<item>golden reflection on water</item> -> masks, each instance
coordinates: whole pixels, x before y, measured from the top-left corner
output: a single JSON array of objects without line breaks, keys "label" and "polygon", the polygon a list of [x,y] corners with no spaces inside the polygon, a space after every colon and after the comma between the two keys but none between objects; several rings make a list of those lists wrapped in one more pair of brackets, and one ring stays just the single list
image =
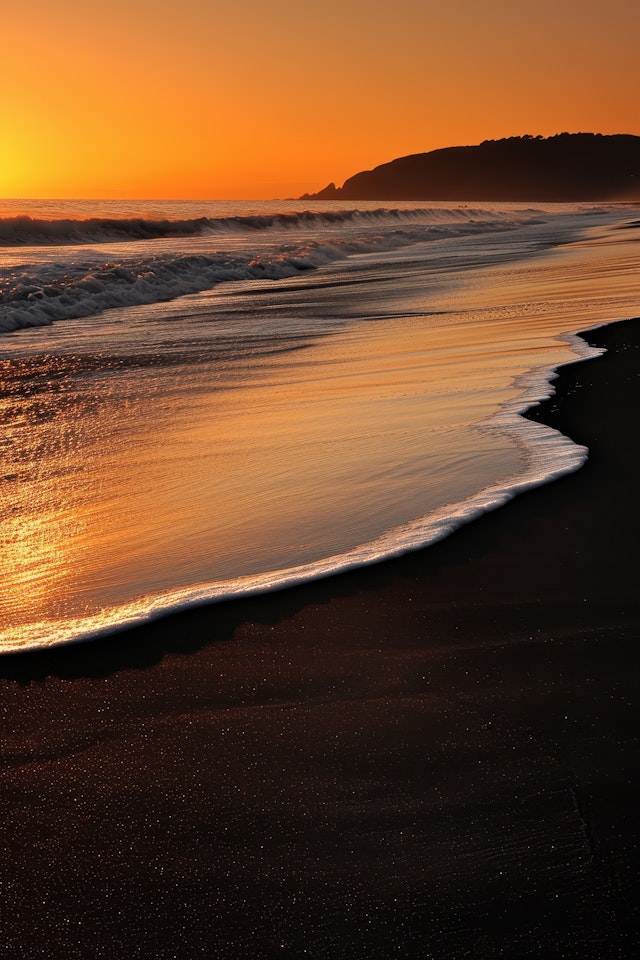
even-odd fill
[{"label": "golden reflection on water", "polygon": [[[618,266],[598,260],[599,246],[567,248],[558,254],[477,274],[438,304],[444,312],[432,316],[433,302],[424,300],[425,315],[347,327],[341,334],[316,341],[310,348],[246,362],[241,372],[209,362],[166,368],[149,366],[115,368],[113,359],[98,356],[17,358],[3,361],[0,397],[2,467],[0,511],[3,535],[0,595],[0,643],[9,648],[57,640],[144,613],[154,597],[214,581],[223,581],[311,562],[347,550],[431,510],[465,498],[499,478],[517,474],[523,467],[523,451],[513,438],[476,428],[519,392],[513,380],[535,366],[551,367],[575,355],[557,333],[602,318],[618,307]],[[415,305],[415,275],[409,285]]]},{"label": "golden reflection on water", "polygon": [[[71,369],[60,379],[43,358],[38,370],[38,388],[19,391],[3,403],[3,443],[10,456],[3,480],[3,576],[0,590],[5,626],[0,636],[5,645],[32,640],[34,631],[56,639],[66,620],[94,625],[119,619],[122,605],[193,583],[234,578],[313,561],[372,539],[388,527],[404,522],[451,497],[449,483],[437,480],[438,471],[457,446],[476,453],[475,474],[459,484],[460,495],[493,477],[497,465],[508,472],[518,469],[518,453],[510,442],[471,436],[465,426],[469,414],[451,387],[452,366],[468,378],[480,362],[461,347],[457,362],[447,352],[452,332],[446,334],[429,366],[425,330],[414,323],[358,329],[304,351],[256,363],[247,384],[209,391],[210,372],[206,366],[181,371],[180,390],[172,383],[170,403],[165,404],[156,371],[122,372],[113,378]],[[478,377],[478,415],[501,400],[491,376],[490,390]],[[443,428],[455,424],[468,435],[454,438]],[[13,382],[25,382],[18,360]],[[432,479],[427,497],[420,476]]]}]

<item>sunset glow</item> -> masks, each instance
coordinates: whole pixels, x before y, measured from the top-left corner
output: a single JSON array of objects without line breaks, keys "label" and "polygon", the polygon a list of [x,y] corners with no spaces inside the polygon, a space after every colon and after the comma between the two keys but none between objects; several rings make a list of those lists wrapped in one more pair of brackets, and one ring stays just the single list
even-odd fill
[{"label": "sunset glow", "polygon": [[284,0],[267,5],[250,0],[241,5],[224,5],[203,0],[114,2],[22,0],[3,13],[0,100],[3,127],[0,160],[0,197],[268,198],[299,195],[401,155],[524,133],[548,135],[565,130],[640,133],[637,104],[640,75],[635,47],[640,26],[640,9],[634,0],[570,0],[517,4],[496,0],[480,4],[465,0],[438,7],[413,0],[388,3],[328,0],[314,9]]}]

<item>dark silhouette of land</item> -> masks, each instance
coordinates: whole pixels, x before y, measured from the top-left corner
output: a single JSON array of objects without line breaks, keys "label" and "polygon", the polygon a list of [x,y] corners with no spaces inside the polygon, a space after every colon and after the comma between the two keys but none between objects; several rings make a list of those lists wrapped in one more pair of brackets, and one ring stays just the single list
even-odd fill
[{"label": "dark silhouette of land", "polygon": [[332,183],[318,193],[305,195],[299,199],[327,200],[434,200],[533,201],[539,202],[628,200],[640,199],[640,137],[631,135],[605,135],[589,133],[563,133],[547,138],[527,136],[485,141],[478,145],[453,147],[403,157],[351,177],[339,189]]}]

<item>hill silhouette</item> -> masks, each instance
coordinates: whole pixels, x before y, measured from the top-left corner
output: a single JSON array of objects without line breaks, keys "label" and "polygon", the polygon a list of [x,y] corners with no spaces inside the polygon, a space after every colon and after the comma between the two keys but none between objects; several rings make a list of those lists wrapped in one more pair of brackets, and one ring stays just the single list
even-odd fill
[{"label": "hill silhouette", "polygon": [[562,133],[551,137],[526,136],[484,141],[480,145],[451,147],[399,158],[350,177],[340,189],[332,183],[318,193],[305,195],[299,199],[340,200],[466,200],[515,201],[591,201],[640,199],[640,137],[631,135],[607,135],[588,133]]}]

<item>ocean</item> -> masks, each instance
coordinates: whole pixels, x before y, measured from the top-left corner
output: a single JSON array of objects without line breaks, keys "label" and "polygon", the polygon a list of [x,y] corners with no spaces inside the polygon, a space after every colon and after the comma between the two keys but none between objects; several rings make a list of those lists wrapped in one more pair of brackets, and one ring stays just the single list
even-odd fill
[{"label": "ocean", "polygon": [[640,206],[365,203],[236,202],[0,201],[0,537],[0,651],[7,652],[83,640],[186,605],[269,590],[396,555],[429,544],[522,491],[579,468],[589,452],[550,428],[521,417],[526,409],[551,393],[557,367],[595,354],[576,331],[640,314]]}]

